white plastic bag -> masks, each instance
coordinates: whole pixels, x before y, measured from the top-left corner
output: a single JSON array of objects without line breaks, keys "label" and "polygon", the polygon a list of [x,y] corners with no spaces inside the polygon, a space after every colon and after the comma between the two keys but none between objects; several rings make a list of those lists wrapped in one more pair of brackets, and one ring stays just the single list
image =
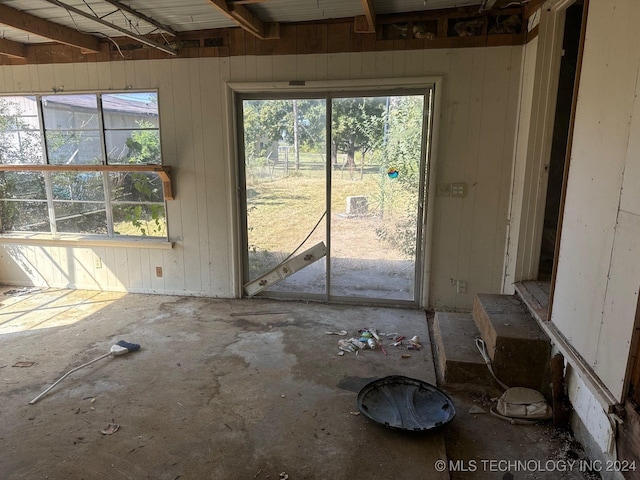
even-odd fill
[{"label": "white plastic bag", "polygon": [[532,389],[521,387],[513,387],[506,390],[498,400],[496,407],[496,413],[504,417],[526,420],[538,421],[552,418],[552,410],[541,393]]}]

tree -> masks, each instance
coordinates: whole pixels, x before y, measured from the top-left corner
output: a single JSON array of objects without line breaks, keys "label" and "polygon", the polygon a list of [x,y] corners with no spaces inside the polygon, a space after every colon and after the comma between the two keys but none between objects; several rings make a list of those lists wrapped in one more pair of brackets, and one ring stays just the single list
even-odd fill
[{"label": "tree", "polygon": [[335,167],[337,163],[337,152],[346,153],[347,157],[346,164],[352,173],[355,166],[355,152],[360,151],[365,152],[380,146],[383,140],[386,108],[386,97],[356,97],[352,98],[335,99],[332,103],[332,160]]},{"label": "tree", "polygon": [[[276,166],[278,158],[273,151],[275,146],[284,143],[288,147],[293,145],[296,156],[295,169],[299,169],[299,151],[308,151],[324,149],[326,116],[325,101],[320,99],[285,100],[276,99],[272,100],[246,100],[243,105],[244,150],[246,166],[249,174],[255,176],[264,166],[269,165],[271,170]],[[294,122],[294,111],[297,115]]]},{"label": "tree", "polygon": [[[166,232],[165,213],[163,202],[162,183],[157,175],[139,172],[122,172],[112,174],[112,186],[114,196],[120,201],[127,201],[135,204],[114,206],[113,213],[115,221],[123,221],[130,224],[144,236],[164,236]],[[144,121],[138,121],[138,126],[142,129],[133,131],[125,142],[129,150],[127,154],[127,162],[131,164],[142,164],[157,163],[161,157],[159,134],[152,123]]]},{"label": "tree", "polygon": [[[46,205],[42,200],[46,198],[44,174],[35,172],[0,172],[0,199],[13,199],[14,201],[0,201],[0,214],[2,230],[24,230],[46,232],[50,230]],[[42,150],[39,131],[31,126],[24,118],[24,112],[18,103],[6,98],[0,98],[0,163],[11,164],[34,164],[42,162]]]},{"label": "tree", "polygon": [[43,159],[39,130],[31,126],[23,119],[23,111],[18,103],[4,98],[0,98],[0,163],[11,164],[29,164],[42,163]]},{"label": "tree", "polygon": [[[376,229],[377,236],[388,243],[392,247],[411,259],[415,254],[417,219],[417,209],[419,201],[420,169],[422,146],[428,140],[423,138],[423,117],[424,101],[422,96],[403,96],[401,97],[391,97],[386,135],[383,153],[384,162],[380,170],[380,183],[381,209],[385,208],[385,199],[392,198],[391,204],[397,204],[400,210],[393,213],[393,218],[389,218]],[[390,179],[387,173],[392,170],[397,171],[397,178]],[[391,217],[389,211],[384,211],[384,215]]]}]

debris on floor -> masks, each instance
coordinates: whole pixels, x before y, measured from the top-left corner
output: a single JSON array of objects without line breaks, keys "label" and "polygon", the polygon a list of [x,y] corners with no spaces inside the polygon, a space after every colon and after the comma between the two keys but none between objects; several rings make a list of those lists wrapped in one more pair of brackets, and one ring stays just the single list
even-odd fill
[{"label": "debris on floor", "polygon": [[28,403],[32,405],[34,404],[51,390],[64,379],[72,373],[88,366],[98,361],[111,355],[114,357],[137,351],[141,348],[139,344],[130,343],[122,340],[111,346],[110,351],[86,363],[74,368],[66,373],[52,384],[35,398]]},{"label": "debris on floor", "polygon": [[[445,453],[442,431],[423,437],[399,436],[350,411],[357,411],[356,392],[335,387],[345,376],[378,377],[398,371],[417,378],[435,378],[429,354],[428,334],[424,311],[293,302],[286,303],[264,299],[221,299],[138,295],[50,290],[32,301],[34,324],[52,304],[71,314],[68,325],[57,328],[33,328],[26,321],[24,333],[0,336],[0,365],[9,365],[0,371],[3,388],[0,469],[2,479],[23,473],[29,478],[81,478],[91,472],[105,472],[106,477],[122,476],[176,479],[227,478],[277,480],[282,471],[292,480],[307,478],[423,478],[444,480],[447,476],[433,471],[434,462]],[[399,332],[409,338],[418,334],[425,348],[416,353],[391,346],[392,338],[380,336],[388,358],[379,351],[365,351],[336,359],[338,340],[359,339],[358,328],[375,327],[380,332]],[[114,359],[106,358],[68,376],[35,405],[24,405],[67,371],[106,352],[120,339],[141,344],[140,351]],[[243,311],[279,311],[292,310],[291,319],[267,315],[246,317],[248,322],[228,314]],[[15,361],[35,359],[36,365],[26,369],[11,368]],[[111,435],[99,433],[112,422],[120,429]],[[347,330],[347,336],[329,336],[325,332]],[[3,378],[20,379],[19,385],[7,385]],[[2,297],[6,304],[25,297]],[[402,353],[412,353],[411,360],[401,360]],[[21,307],[11,314],[22,320]],[[186,458],[203,459],[190,462]]]},{"label": "debris on floor", "polygon": [[[422,347],[419,336],[414,336],[405,344],[404,342],[406,337],[397,333],[385,333],[379,332],[374,328],[368,328],[357,330],[357,337],[352,337],[348,339],[340,339],[338,342],[339,356],[343,356],[345,352],[358,354],[362,350],[368,349],[371,350],[380,350],[385,356],[388,355],[384,347],[383,339],[389,341],[388,346],[410,350],[420,350]],[[339,335],[344,336],[349,333],[344,330],[340,332],[325,332],[329,335]],[[410,358],[410,355],[401,355],[405,359]]]},{"label": "debris on floor", "polygon": [[30,287],[23,287],[25,288],[6,290],[4,293],[5,296],[21,296],[25,295],[39,292],[43,289],[40,288]]},{"label": "debris on floor", "polygon": [[111,423],[108,425],[103,429],[102,429],[100,433],[104,435],[111,435],[118,431],[120,427],[119,425],[114,423]]},{"label": "debris on floor", "polygon": [[20,367],[24,368],[33,366],[36,362],[28,361],[19,361],[12,366],[15,367]]},{"label": "debris on floor", "polygon": [[359,411],[366,417],[374,422],[387,428],[415,432],[421,432],[444,426],[455,418],[456,410],[452,401],[444,392],[433,385],[417,379],[398,375],[392,375],[374,381],[366,385],[358,392],[357,403]]},{"label": "debris on floor", "polygon": [[471,414],[486,414],[487,412],[482,408],[476,405],[472,405],[469,410],[468,413]]},{"label": "debris on floor", "polygon": [[408,341],[409,345],[406,347],[411,350],[413,349],[418,350],[419,350],[423,347],[422,346],[420,342],[420,338],[418,336],[414,336]]},{"label": "debris on floor", "polygon": [[347,340],[342,339],[338,341],[338,348],[342,351],[351,353],[355,353],[357,354],[359,350],[366,348],[366,343],[362,342],[355,338],[351,338]]}]

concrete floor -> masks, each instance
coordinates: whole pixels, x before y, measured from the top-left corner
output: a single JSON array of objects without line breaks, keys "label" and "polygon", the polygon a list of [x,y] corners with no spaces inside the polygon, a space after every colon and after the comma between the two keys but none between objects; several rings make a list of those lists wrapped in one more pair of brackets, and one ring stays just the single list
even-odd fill
[{"label": "concrete floor", "polygon": [[[435,471],[435,461],[446,458],[443,430],[423,435],[408,435],[380,427],[356,413],[356,393],[336,386],[347,377],[377,377],[400,374],[436,383],[424,311],[249,300],[223,300],[60,290],[48,290],[22,295],[3,295],[0,289],[0,477],[4,479],[278,479],[282,471],[292,479],[444,479],[450,476]],[[376,327],[379,331],[421,336],[425,348],[404,360],[403,351],[388,347],[388,357],[376,350],[338,356],[337,338],[324,332],[345,329],[351,333],[362,327]],[[142,344],[141,351],[116,358],[106,358],[69,376],[34,406],[27,403],[68,370],[107,352],[119,339]],[[107,436],[99,432],[111,422],[120,425],[119,431]],[[36,362],[30,367],[13,366],[18,362]]]}]

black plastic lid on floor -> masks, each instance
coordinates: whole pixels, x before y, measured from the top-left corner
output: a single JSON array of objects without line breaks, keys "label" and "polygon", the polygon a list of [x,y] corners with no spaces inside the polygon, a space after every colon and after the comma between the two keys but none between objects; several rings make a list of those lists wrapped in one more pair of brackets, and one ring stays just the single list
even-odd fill
[{"label": "black plastic lid on floor", "polygon": [[455,408],[449,397],[435,386],[423,381],[397,375],[385,377],[371,382],[364,386],[358,394],[357,399],[358,408],[362,414],[377,423],[389,428],[415,432],[420,432],[443,426],[452,420],[455,415]]}]

